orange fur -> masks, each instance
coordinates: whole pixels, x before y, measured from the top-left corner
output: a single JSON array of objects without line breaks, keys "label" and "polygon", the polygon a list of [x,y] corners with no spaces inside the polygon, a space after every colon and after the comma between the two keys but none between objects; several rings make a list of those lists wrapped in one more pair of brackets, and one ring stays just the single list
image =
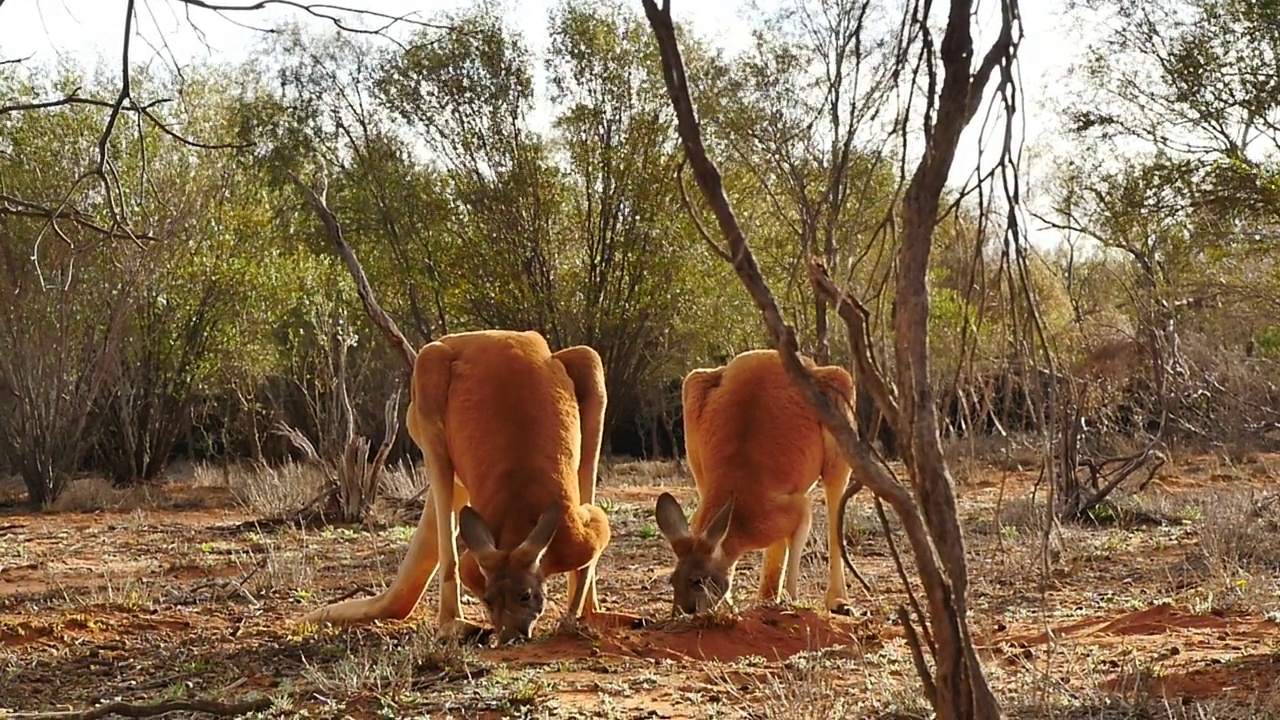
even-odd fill
[{"label": "orange fur", "polygon": [[[392,585],[382,595],[327,606],[308,615],[304,620],[349,623],[408,616],[439,565],[442,569],[439,621],[447,635],[458,636],[476,631],[461,616],[458,597],[458,576],[470,590],[483,599],[488,577],[520,564],[520,553],[511,553],[530,535],[542,514],[559,503],[566,509],[536,570],[543,576],[570,571],[571,612],[576,616],[596,612],[594,568],[611,535],[604,511],[592,505],[606,399],[601,361],[593,349],[581,345],[553,353],[539,333],[494,330],[451,334],[423,347],[416,358],[407,424],[412,437],[422,450],[431,487],[421,520]],[[484,569],[471,549],[458,558],[454,542],[458,512],[466,504],[477,512],[503,556],[491,558]]]},{"label": "orange fur", "polygon": [[[766,550],[760,593],[763,599],[777,600],[784,581],[793,602],[796,598],[800,556],[810,528],[812,509],[807,493],[821,477],[829,508],[835,507],[848,482],[851,470],[832,439],[787,375],[778,353],[770,349],[742,352],[726,366],[689,372],[682,387],[686,452],[701,500],[689,528],[681,529],[681,520],[668,508],[665,532],[679,560],[674,580],[677,604],[692,612],[720,598],[698,599],[681,597],[695,591],[680,587],[685,575],[691,571],[700,589],[704,578],[714,579],[726,595],[736,562],[749,551]],[[850,373],[837,366],[819,366],[803,358],[830,397],[849,414],[855,387]],[[828,534],[830,559],[827,606],[834,611],[847,607],[837,531],[833,526]],[[705,540],[708,528],[732,497],[733,503],[728,528],[719,542]],[[665,510],[659,505],[660,524]]]}]

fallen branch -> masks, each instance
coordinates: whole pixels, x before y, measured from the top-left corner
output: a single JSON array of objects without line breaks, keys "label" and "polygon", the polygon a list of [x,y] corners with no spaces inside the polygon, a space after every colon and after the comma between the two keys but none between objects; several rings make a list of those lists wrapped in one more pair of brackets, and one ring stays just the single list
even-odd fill
[{"label": "fallen branch", "polygon": [[[1082,517],[1107,499],[1110,494],[1145,465],[1147,466],[1147,477],[1139,484],[1138,493],[1147,486],[1167,460],[1166,456],[1149,445],[1138,453],[1126,457],[1110,458],[1099,463],[1088,460],[1081,462],[1090,471],[1090,478],[1088,482],[1097,488],[1093,495],[1086,499],[1082,499],[1072,515],[1077,518]],[[1108,464],[1120,464],[1119,468],[1108,473],[1103,470]],[[1106,483],[1098,487],[1100,479],[1107,477]],[[1147,460],[1154,460],[1149,465]]]},{"label": "fallen branch", "polygon": [[341,595],[328,601],[328,604],[333,604],[361,595],[373,595],[375,591],[371,588],[364,585],[355,585]]},{"label": "fallen branch", "polygon": [[267,566],[267,558],[263,557],[251,568],[249,572],[237,580],[232,582],[229,590],[224,586],[225,591],[220,599],[223,601],[230,601],[237,593],[245,595],[255,605],[259,603],[246,588],[246,584],[262,570]]},{"label": "fallen branch", "polygon": [[235,717],[267,709],[273,704],[269,698],[259,698],[238,703],[226,703],[204,699],[164,701],[152,704],[136,704],[124,702],[114,702],[88,710],[17,713],[5,716],[14,720],[92,720],[113,715],[117,715],[129,718],[150,718],[176,712],[196,712],[214,715],[221,717]]}]

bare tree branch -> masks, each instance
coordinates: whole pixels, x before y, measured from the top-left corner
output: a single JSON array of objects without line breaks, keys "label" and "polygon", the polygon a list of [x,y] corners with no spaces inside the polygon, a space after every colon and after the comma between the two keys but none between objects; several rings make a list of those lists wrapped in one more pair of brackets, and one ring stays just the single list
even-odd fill
[{"label": "bare tree branch", "polygon": [[717,242],[712,238],[699,217],[688,196],[684,181],[684,170],[688,163],[687,158],[683,158],[677,169],[677,184],[679,188],[682,205],[698,233],[704,240],[714,255],[727,262],[732,262],[731,256],[719,246]]},{"label": "bare tree branch", "polygon": [[900,412],[896,398],[896,391],[885,377],[875,358],[868,322],[871,313],[860,301],[851,294],[840,290],[830,278],[825,267],[820,262],[812,261],[809,267],[810,279],[816,290],[832,304],[848,327],[850,347],[858,376],[865,379],[880,413],[889,423],[896,435],[902,432]]},{"label": "bare tree branch", "polygon": [[[412,18],[416,13],[393,15],[373,10],[351,8],[329,3],[310,3],[293,0],[262,0],[242,5],[208,2],[204,0],[178,0],[185,5],[217,12],[250,12],[264,9],[272,5],[292,8],[333,23],[335,27],[346,32],[382,35],[395,24],[402,23],[424,28],[448,29],[446,26]],[[361,17],[369,17],[383,21],[383,24],[375,28],[362,28],[349,25],[336,13],[345,13]]]},{"label": "bare tree branch", "polygon": [[404,336],[393,319],[389,317],[377,302],[363,270],[353,251],[344,239],[340,223],[329,208],[323,195],[324,189],[318,192],[304,183],[295,175],[290,173],[291,180],[302,193],[324,225],[328,236],[337,251],[344,261],[357,284],[358,292],[367,314],[393,347],[398,349],[408,369],[412,370],[416,360],[417,352]]},{"label": "bare tree branch", "polygon": [[[75,105],[85,105],[110,109],[116,117],[121,113],[134,113],[147,119],[149,123],[166,135],[188,146],[208,150],[245,149],[255,146],[253,142],[232,142],[218,143],[201,141],[184,136],[157,116],[152,109],[166,103],[173,102],[172,98],[161,98],[139,105],[130,98],[126,103],[118,105],[116,101],[110,101],[80,96],[78,89],[63,97],[49,100],[16,103],[0,107],[0,114],[54,108]],[[100,163],[102,162],[103,142],[99,142]]]},{"label": "bare tree branch", "polygon": [[[0,106],[0,114],[59,107],[76,104],[90,105],[110,109],[115,107],[115,102],[93,98],[89,98],[79,95],[80,88],[76,88],[69,94],[61,98],[38,101],[18,103]],[[144,106],[128,105],[121,110],[136,112],[143,108],[148,109],[170,101],[167,97],[152,101]]]},{"label": "bare tree branch", "polygon": [[127,232],[120,227],[110,228],[101,224],[79,210],[66,204],[56,209],[42,204],[29,201],[0,192],[0,216],[11,216],[41,218],[52,221],[67,220],[110,239],[125,239],[152,242],[160,240],[152,234]]},{"label": "bare tree branch", "polygon": [[125,21],[122,45],[121,74],[121,85],[116,99],[112,105],[110,113],[98,143],[98,174],[102,176],[105,183],[105,167],[107,163],[107,147],[116,122],[123,106],[131,97],[130,49],[136,0],[127,0]]}]

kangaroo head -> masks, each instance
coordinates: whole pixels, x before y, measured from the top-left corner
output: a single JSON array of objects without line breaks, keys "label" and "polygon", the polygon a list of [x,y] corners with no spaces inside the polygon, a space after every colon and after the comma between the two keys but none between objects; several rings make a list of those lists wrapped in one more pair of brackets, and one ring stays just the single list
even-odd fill
[{"label": "kangaroo head", "polygon": [[554,536],[565,511],[564,504],[557,503],[544,512],[526,539],[512,550],[500,550],[496,546],[492,532],[477,512],[469,506],[464,506],[459,515],[459,527],[463,540],[475,558],[486,582],[482,599],[500,643],[530,639],[533,626],[544,610],[545,598],[543,589],[545,577],[539,564]]},{"label": "kangaroo head", "polygon": [[678,501],[671,494],[663,492],[657,500],[656,519],[661,531],[670,544],[677,558],[675,569],[670,578],[674,592],[674,606],[684,613],[695,614],[711,608],[718,604],[730,590],[734,562],[723,554],[722,544],[729,529],[734,504],[732,498],[720,509],[701,534],[693,534]]}]

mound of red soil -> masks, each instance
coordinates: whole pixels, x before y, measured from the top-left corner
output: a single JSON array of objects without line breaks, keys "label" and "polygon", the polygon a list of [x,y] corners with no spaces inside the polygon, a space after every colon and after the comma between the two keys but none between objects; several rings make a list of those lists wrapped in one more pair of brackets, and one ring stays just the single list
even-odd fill
[{"label": "mound of red soil", "polygon": [[590,632],[582,635],[558,633],[544,641],[492,651],[494,658],[507,662],[541,663],[593,656],[730,661],[749,656],[759,656],[771,661],[781,660],[801,652],[845,645],[855,645],[861,648],[880,643],[875,634],[859,633],[857,621],[810,610],[761,607],[748,610],[723,626],[705,626],[696,621],[661,623],[649,628],[637,629],[614,627],[617,623],[606,620],[601,627],[594,622]]},{"label": "mound of red soil", "polygon": [[1147,693],[1166,698],[1205,698],[1234,693],[1254,694],[1280,682],[1280,624],[1267,619],[1194,614],[1163,603],[1143,610],[1112,616],[1097,617],[1042,631],[998,635],[989,641],[987,650],[1000,645],[1009,656],[1032,652],[1030,648],[1051,642],[1077,641],[1104,654],[1127,655],[1137,651],[1158,663],[1160,672],[1137,678],[1130,672],[1120,673],[1103,683],[1101,689],[1107,692],[1131,691],[1137,681]]},{"label": "mound of red soil", "polygon": [[[1168,698],[1210,698],[1235,694],[1251,697],[1272,692],[1280,680],[1280,661],[1274,653],[1255,653],[1243,656],[1219,657],[1202,657],[1205,664],[1145,679],[1144,690],[1154,696]],[[1132,679],[1117,678],[1104,684],[1103,689],[1109,692],[1119,692],[1133,685]]]},{"label": "mound of red soil", "polygon": [[1217,616],[1192,614],[1178,609],[1166,602],[1146,609],[1109,617],[1097,617],[1035,633],[992,638],[997,642],[1024,648],[1048,643],[1051,638],[1058,641],[1095,635],[1110,636],[1140,636],[1165,635],[1179,631],[1196,630],[1228,631],[1235,637],[1260,637],[1274,636],[1280,628],[1276,623],[1268,620],[1255,621],[1233,620]]}]

